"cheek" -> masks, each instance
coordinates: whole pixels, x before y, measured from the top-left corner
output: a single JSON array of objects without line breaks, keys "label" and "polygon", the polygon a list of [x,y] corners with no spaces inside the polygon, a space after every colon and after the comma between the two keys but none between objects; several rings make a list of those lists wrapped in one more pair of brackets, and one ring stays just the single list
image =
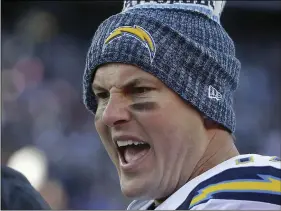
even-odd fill
[{"label": "cheek", "polygon": [[115,165],[117,166],[118,162],[118,155],[113,142],[111,139],[108,129],[105,125],[98,122],[100,121],[96,121],[95,124],[96,129],[98,133],[102,143],[104,146],[108,154]]},{"label": "cheek", "polygon": [[149,140],[152,142],[158,162],[166,162],[174,157],[188,146],[184,143],[187,141],[186,132],[185,128],[181,127],[172,119],[171,119],[166,115],[161,115],[166,112],[158,113],[153,114],[151,112],[148,116],[143,115],[139,120]]},{"label": "cheek", "polygon": [[156,156],[169,157],[173,156],[176,157],[180,154],[190,154],[191,152],[195,152],[199,150],[201,138],[199,136],[201,128],[199,119],[195,117],[191,116],[187,114],[183,111],[175,112],[170,112],[175,110],[168,107],[167,109],[163,108],[156,112],[153,112],[139,116],[139,121],[142,125],[146,132],[149,138],[153,143],[156,152]]}]

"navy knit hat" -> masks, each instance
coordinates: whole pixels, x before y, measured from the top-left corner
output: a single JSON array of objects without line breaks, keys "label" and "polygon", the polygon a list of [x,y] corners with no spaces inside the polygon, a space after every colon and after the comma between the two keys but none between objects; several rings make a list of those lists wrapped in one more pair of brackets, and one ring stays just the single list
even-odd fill
[{"label": "navy knit hat", "polygon": [[206,116],[222,125],[232,133],[235,129],[235,115],[233,109],[233,94],[237,87],[240,68],[240,63],[235,56],[235,48],[233,42],[220,23],[220,16],[226,1],[162,1],[163,3],[156,3],[152,1],[130,1],[126,0],[122,13],[111,16],[100,25],[94,36],[87,55],[86,64],[83,81],[84,103],[88,109],[95,113],[97,105],[91,86],[97,69],[102,64],[117,62],[135,65],[158,78],[187,102],[193,105]]}]

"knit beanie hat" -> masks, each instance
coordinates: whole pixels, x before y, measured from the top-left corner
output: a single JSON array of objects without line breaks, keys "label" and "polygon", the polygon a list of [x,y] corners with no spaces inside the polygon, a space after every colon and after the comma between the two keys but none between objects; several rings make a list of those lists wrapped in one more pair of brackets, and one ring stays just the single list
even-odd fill
[{"label": "knit beanie hat", "polygon": [[233,94],[237,87],[240,68],[240,63],[235,56],[235,48],[233,42],[219,22],[226,1],[194,0],[126,0],[122,12],[110,17],[99,26],[94,36],[86,58],[86,65],[83,80],[83,95],[85,106],[95,114],[97,104],[91,87],[97,68],[101,65],[108,63],[123,63],[135,65],[158,78],[168,87],[178,94],[181,98],[195,107],[207,117],[222,125],[229,131],[233,133],[235,129],[235,115],[233,109]]}]

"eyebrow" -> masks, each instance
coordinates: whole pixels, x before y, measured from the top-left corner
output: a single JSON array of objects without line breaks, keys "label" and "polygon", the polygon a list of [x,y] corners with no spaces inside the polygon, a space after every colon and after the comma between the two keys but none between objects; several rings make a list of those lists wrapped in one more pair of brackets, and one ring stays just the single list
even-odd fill
[{"label": "eyebrow", "polygon": [[[138,78],[130,80],[129,81],[124,83],[120,88],[122,89],[132,87],[137,86],[144,82],[151,82],[150,80],[143,78]],[[98,90],[102,91],[106,90],[106,89],[97,84],[93,84],[92,86],[93,92],[94,90]]]}]

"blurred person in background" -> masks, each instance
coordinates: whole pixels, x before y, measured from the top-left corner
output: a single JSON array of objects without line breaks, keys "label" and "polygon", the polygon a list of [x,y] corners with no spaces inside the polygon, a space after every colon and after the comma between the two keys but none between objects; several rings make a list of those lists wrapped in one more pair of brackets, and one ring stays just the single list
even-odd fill
[{"label": "blurred person in background", "polygon": [[51,209],[47,202],[43,199],[39,192],[37,192],[23,174],[11,168],[5,166],[1,166],[1,210],[49,210]]},{"label": "blurred person in background", "polygon": [[88,52],[83,81],[84,101],[87,108],[95,114],[95,125],[104,146],[117,169],[123,194],[128,197],[136,199],[129,205],[128,209],[175,209],[190,210],[203,209],[233,209],[237,210],[260,209],[280,210],[281,206],[280,158],[273,156],[263,156],[256,154],[239,154],[234,142],[235,116],[233,109],[233,96],[238,84],[240,63],[236,57],[234,44],[220,23],[220,17],[226,1],[197,1],[186,3],[166,3],[127,0],[121,13],[110,17],[101,24],[95,34]]}]

